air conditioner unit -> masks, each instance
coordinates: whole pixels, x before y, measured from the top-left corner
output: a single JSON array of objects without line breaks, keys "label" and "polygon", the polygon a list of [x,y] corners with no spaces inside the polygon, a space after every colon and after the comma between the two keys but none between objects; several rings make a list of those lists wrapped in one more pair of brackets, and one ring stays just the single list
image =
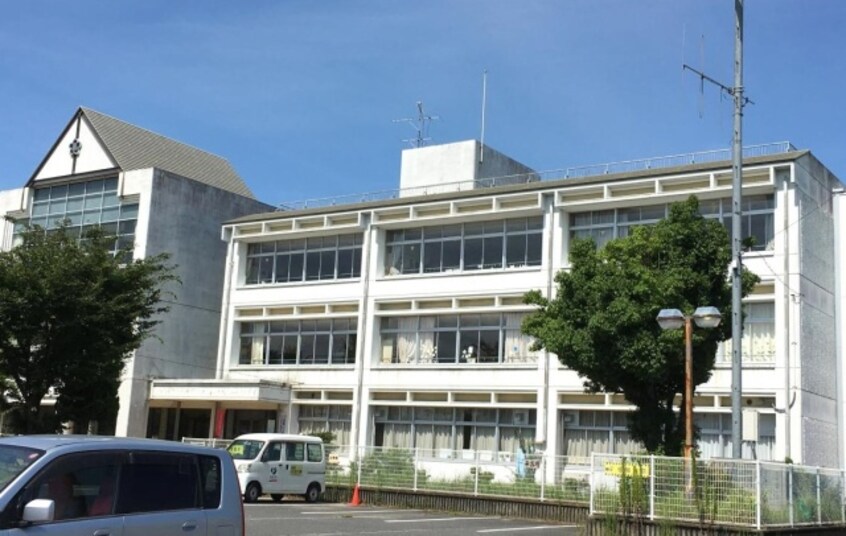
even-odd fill
[{"label": "air conditioner unit", "polygon": [[512,424],[521,426],[529,424],[529,410],[514,410],[512,416]]}]

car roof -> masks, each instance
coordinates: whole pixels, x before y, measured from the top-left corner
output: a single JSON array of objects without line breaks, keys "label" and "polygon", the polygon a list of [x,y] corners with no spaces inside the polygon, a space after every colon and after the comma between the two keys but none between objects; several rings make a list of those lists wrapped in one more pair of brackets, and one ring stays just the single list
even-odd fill
[{"label": "car roof", "polygon": [[236,440],[240,439],[253,440],[306,440],[323,442],[321,438],[314,436],[293,434],[271,433],[251,433],[238,436]]},{"label": "car roof", "polygon": [[47,451],[58,449],[67,449],[72,450],[77,447],[83,447],[87,450],[92,448],[119,449],[147,449],[189,452],[206,452],[220,450],[211,448],[163,440],[91,435],[26,435],[22,436],[12,436],[0,438],[0,446],[6,445],[32,448]]}]

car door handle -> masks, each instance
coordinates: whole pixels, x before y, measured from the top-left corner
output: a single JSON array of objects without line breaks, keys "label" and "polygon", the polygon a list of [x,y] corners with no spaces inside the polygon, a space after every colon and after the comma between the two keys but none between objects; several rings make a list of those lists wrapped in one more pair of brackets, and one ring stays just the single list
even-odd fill
[{"label": "car door handle", "polygon": [[93,532],[93,536],[110,536],[111,533],[109,529],[98,529]]},{"label": "car door handle", "polygon": [[194,521],[187,521],[182,524],[182,530],[187,532],[195,530],[198,524]]}]

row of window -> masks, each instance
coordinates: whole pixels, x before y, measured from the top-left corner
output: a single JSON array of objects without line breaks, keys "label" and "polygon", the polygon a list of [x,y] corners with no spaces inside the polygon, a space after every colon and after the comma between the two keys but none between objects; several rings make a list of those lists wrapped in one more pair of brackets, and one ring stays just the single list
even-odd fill
[{"label": "row of window", "polygon": [[341,365],[354,363],[357,337],[357,319],[330,319],[242,323],[239,358],[239,365],[302,365],[325,364]]},{"label": "row of window", "polygon": [[521,324],[526,313],[493,313],[489,314],[439,315],[404,317],[386,317],[381,319],[381,363],[493,363],[534,361],[536,357],[530,350],[532,339],[521,332]]},{"label": "row of window", "polygon": [[474,270],[541,265],[542,257],[542,239],[543,221],[541,217],[534,217],[423,228],[388,231],[386,239],[385,275],[431,273],[455,270]]},{"label": "row of window", "polygon": [[379,447],[406,448],[419,448],[423,456],[450,457],[453,451],[464,450],[515,453],[519,447],[534,442],[536,423],[536,410],[452,408],[375,407],[373,446]]},{"label": "row of window", "polygon": [[248,247],[246,277],[246,284],[265,284],[355,278],[360,277],[361,265],[362,234],[349,234],[345,235],[251,244]]},{"label": "row of window", "polygon": [[112,252],[131,247],[134,241],[139,207],[137,203],[121,204],[117,194],[117,178],[109,178],[64,185],[38,188],[34,189],[31,218],[16,220],[14,243],[18,243],[20,235],[26,225],[38,226],[48,231],[54,230],[64,223],[72,235],[80,237],[91,228],[100,227],[105,233],[117,237],[112,247]]},{"label": "row of window", "polygon": [[[531,349],[533,339],[521,332],[521,323],[528,312],[382,317],[380,321],[380,364],[534,363],[538,357]],[[352,318],[246,323],[241,323],[239,365],[351,364],[355,362],[357,335],[357,319]],[[773,302],[755,302],[744,304],[745,317],[742,342],[744,363],[772,363],[775,358],[775,323]],[[717,362],[731,362],[731,340],[718,346]]]},{"label": "row of window", "polygon": [[[653,205],[653,206],[612,209],[570,214],[570,239],[592,238],[599,248],[612,239],[628,236],[633,228],[640,225],[653,225],[668,215],[669,205]],[[765,195],[747,196],[743,198],[742,236],[754,238],[753,251],[771,250],[774,233],[774,195]],[[730,199],[700,201],[700,213],[707,218],[719,219],[730,233],[732,222],[732,208]]]}]

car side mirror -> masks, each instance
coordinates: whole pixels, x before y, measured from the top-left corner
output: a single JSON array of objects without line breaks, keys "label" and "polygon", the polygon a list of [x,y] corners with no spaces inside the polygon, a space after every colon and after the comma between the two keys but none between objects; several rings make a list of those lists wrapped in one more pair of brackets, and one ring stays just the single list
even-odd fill
[{"label": "car side mirror", "polygon": [[55,516],[55,502],[50,499],[34,499],[26,504],[23,512],[22,521],[30,523],[35,523],[48,522],[53,520]]}]

